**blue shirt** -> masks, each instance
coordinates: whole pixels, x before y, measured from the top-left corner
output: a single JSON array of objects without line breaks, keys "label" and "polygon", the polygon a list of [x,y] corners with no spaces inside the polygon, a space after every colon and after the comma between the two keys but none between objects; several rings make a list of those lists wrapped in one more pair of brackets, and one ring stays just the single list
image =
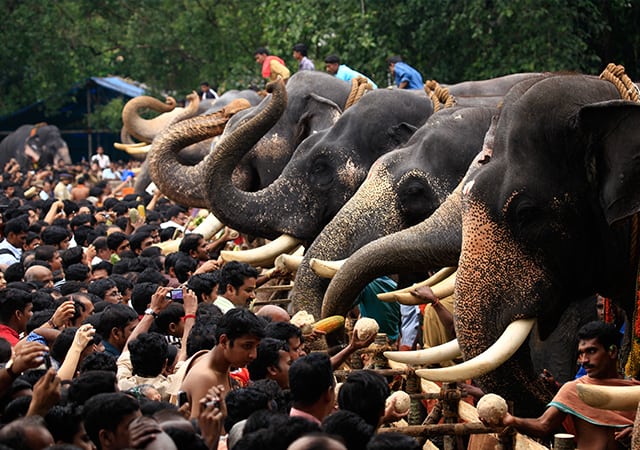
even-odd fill
[{"label": "blue shirt", "polygon": [[377,89],[377,85],[369,78],[345,65],[341,64],[338,69],[337,73],[335,75],[336,78],[341,79],[348,82],[353,78],[362,77],[366,78],[372,85],[374,89]]},{"label": "blue shirt", "polygon": [[394,68],[395,82],[397,86],[406,81],[408,84],[406,88],[409,89],[422,89],[424,85],[423,79],[420,73],[415,69],[407,64],[403,62],[396,62]]}]

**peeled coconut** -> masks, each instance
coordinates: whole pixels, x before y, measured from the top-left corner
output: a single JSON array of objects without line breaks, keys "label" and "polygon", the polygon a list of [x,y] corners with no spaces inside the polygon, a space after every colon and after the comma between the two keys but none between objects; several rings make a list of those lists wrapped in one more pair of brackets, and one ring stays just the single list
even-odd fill
[{"label": "peeled coconut", "polygon": [[377,334],[379,330],[379,325],[375,320],[371,318],[366,318],[364,317],[359,319],[356,323],[354,327],[354,332],[356,333],[356,337],[360,340],[367,340],[373,335]]},{"label": "peeled coconut", "polygon": [[411,398],[406,392],[402,391],[395,391],[387,398],[385,404],[385,408],[389,407],[394,398],[395,400],[395,404],[394,408],[396,413],[400,414],[404,414],[409,410],[411,402]]},{"label": "peeled coconut", "polygon": [[290,322],[300,328],[301,328],[305,325],[312,325],[315,321],[313,315],[304,310],[302,310],[297,312],[291,317]]},{"label": "peeled coconut", "polygon": [[477,403],[477,411],[480,419],[491,425],[497,425],[501,424],[503,417],[507,414],[508,410],[507,402],[499,395],[490,393],[483,396]]}]

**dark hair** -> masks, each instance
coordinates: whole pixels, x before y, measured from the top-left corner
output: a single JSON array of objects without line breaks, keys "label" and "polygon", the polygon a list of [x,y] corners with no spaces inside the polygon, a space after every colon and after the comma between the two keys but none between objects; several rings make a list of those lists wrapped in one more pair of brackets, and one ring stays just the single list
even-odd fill
[{"label": "dark hair", "polygon": [[218,322],[215,333],[216,342],[219,342],[222,335],[226,335],[232,348],[235,339],[248,335],[257,337],[261,340],[264,336],[264,331],[265,321],[246,309],[234,308],[222,316]]},{"label": "dark hair", "polygon": [[311,405],[318,401],[327,390],[333,388],[334,384],[333,372],[328,354],[320,353],[314,353],[299,358],[293,362],[289,370],[289,382],[292,396],[294,403],[298,403],[306,406]]},{"label": "dark hair", "polygon": [[121,244],[129,238],[125,233],[116,231],[112,233],[107,236],[107,246],[111,251],[116,251]]},{"label": "dark hair", "polygon": [[378,433],[373,436],[367,445],[367,450],[394,450],[398,449],[409,450],[420,450],[422,447],[416,439],[412,437],[399,432],[390,432],[388,433]]},{"label": "dark hair", "polygon": [[8,284],[9,283],[14,282],[18,282],[22,280],[25,272],[25,268],[23,264],[19,262],[15,262],[7,267],[4,272],[4,277]]},{"label": "dark hair", "polygon": [[41,235],[43,244],[48,245],[57,245],[66,239],[71,238],[71,233],[65,228],[56,225],[52,225],[44,229]]},{"label": "dark hair", "polygon": [[197,269],[198,265],[198,261],[195,259],[183,253],[179,252],[178,254],[180,255],[175,262],[174,270],[176,277],[181,284],[187,282],[192,273]]},{"label": "dark hair", "polygon": [[91,233],[95,230],[91,227],[82,225],[76,228],[73,233],[74,235],[74,239],[77,245],[83,247],[87,247],[89,243],[89,237]]},{"label": "dark hair", "polygon": [[77,247],[72,247],[65,250],[61,253],[62,264],[65,269],[73,264],[81,263],[83,255],[83,250],[81,246],[75,246]]},{"label": "dark hair", "polygon": [[[63,330],[58,335],[51,346],[51,356],[61,364],[64,360],[73,343],[78,327],[68,327]],[[87,345],[85,348],[91,346],[100,342],[99,339],[94,337]]]},{"label": "dark hair", "polygon": [[107,237],[105,236],[97,236],[91,243],[94,247],[97,253],[98,250],[108,249],[107,242]]},{"label": "dark hair", "polygon": [[146,232],[136,232],[129,236],[129,241],[131,248],[132,251],[141,250],[141,246],[144,240],[149,238],[151,237],[150,233]]},{"label": "dark hair", "polygon": [[11,359],[12,353],[12,348],[10,343],[4,338],[0,338],[0,363],[5,363]]},{"label": "dark hair", "polygon": [[298,43],[293,46],[293,51],[296,51],[306,57],[307,55],[308,50],[306,45],[302,43]]},{"label": "dark hair", "polygon": [[269,50],[265,47],[258,47],[254,52],[254,56],[258,54],[270,55],[270,54]]},{"label": "dark hair", "polygon": [[191,330],[187,339],[186,345],[187,357],[191,357],[200,350],[209,350],[215,346],[217,341],[216,340],[215,335],[218,319],[211,316],[205,316],[204,320],[198,317],[197,316],[196,321]]},{"label": "dark hair", "polygon": [[79,366],[78,370],[80,374],[91,371],[107,371],[115,373],[117,372],[117,362],[114,356],[105,352],[93,352],[83,359]]},{"label": "dark hair", "polygon": [[349,450],[365,450],[368,442],[374,434],[376,429],[365,421],[361,416],[351,411],[345,410],[339,410],[324,418],[322,425],[323,429],[326,433],[340,437]]},{"label": "dark hair", "polygon": [[18,234],[27,232],[29,227],[28,221],[25,216],[21,216],[16,218],[9,220],[4,224],[3,233],[6,237],[10,233]]},{"label": "dark hair", "polygon": [[402,62],[402,58],[398,55],[394,55],[387,58],[387,64],[394,64],[400,62]]},{"label": "dark hair", "polygon": [[51,261],[53,258],[56,252],[60,252],[55,246],[51,245],[39,245],[35,250],[35,260]]},{"label": "dark hair", "polygon": [[86,401],[99,394],[104,393],[111,393],[116,392],[117,382],[116,373],[108,370],[92,370],[84,372],[72,379],[68,389],[67,398],[68,402],[83,405]]},{"label": "dark hair", "polygon": [[16,311],[23,311],[28,305],[32,303],[32,294],[22,290],[10,288],[6,288],[1,290],[0,291],[0,322],[7,324]]},{"label": "dark hair", "polygon": [[272,322],[268,323],[265,329],[265,336],[281,340],[286,341],[293,337],[298,337],[302,341],[303,338],[302,331],[299,327],[287,322]]},{"label": "dark hair", "polygon": [[257,269],[246,263],[237,261],[230,261],[223,266],[220,273],[220,282],[218,288],[218,294],[225,294],[228,284],[237,289],[242,286],[247,278],[258,278],[259,273],[258,273]]},{"label": "dark hair", "polygon": [[220,280],[220,270],[216,270],[213,272],[193,275],[188,279],[187,287],[195,293],[199,302],[203,301],[203,295],[210,295]]},{"label": "dark hair", "polygon": [[332,55],[328,55],[325,59],[325,63],[333,64],[335,63],[340,64],[340,59],[337,55],[333,54]]},{"label": "dark hair", "polygon": [[81,407],[73,404],[67,405],[55,405],[49,410],[44,418],[48,428],[52,435],[55,442],[61,441],[67,443],[72,443],[75,435],[80,429],[83,420]]},{"label": "dark hair", "polygon": [[139,318],[138,316],[132,308],[123,304],[110,304],[102,311],[98,325],[96,328],[98,333],[106,340],[108,340],[113,328],[123,329],[131,322]]},{"label": "dark hair", "polygon": [[225,430],[229,431],[234,424],[242,420],[246,419],[255,411],[269,408],[269,398],[267,394],[251,387],[232,390],[225,396],[225,401],[228,413],[224,423]]},{"label": "dark hair", "polygon": [[124,393],[117,392],[115,393],[108,393],[98,394],[86,401],[83,412],[85,423],[85,428],[92,441],[99,447],[99,434],[100,430],[105,429],[114,432],[124,417],[137,411],[140,409],[138,401],[134,398]]},{"label": "dark hair", "polygon": [[111,275],[113,267],[113,265],[109,262],[104,260],[92,265],[92,271],[102,270],[106,271],[108,275]]},{"label": "dark hair", "polygon": [[612,346],[619,347],[622,336],[615,326],[615,325],[600,321],[593,321],[585,324],[579,329],[577,335],[579,340],[586,340],[595,339],[607,350]]},{"label": "dark hair", "polygon": [[171,303],[164,309],[159,313],[154,322],[155,325],[158,332],[167,335],[169,334],[169,327],[171,323],[178,324],[184,315],[184,308],[182,304],[178,303]]},{"label": "dark hair", "polygon": [[267,376],[267,371],[268,367],[278,367],[279,365],[280,356],[279,352],[281,351],[289,352],[289,347],[286,341],[266,337],[261,340],[257,348],[257,354],[255,359],[249,363],[247,367],[249,371],[251,380],[256,380],[265,379]]},{"label": "dark hair", "polygon": [[191,251],[197,251],[198,245],[201,239],[203,239],[203,235],[198,233],[190,233],[185,235],[179,245],[179,251],[185,253],[189,256]]},{"label": "dark hair", "polygon": [[71,281],[75,281],[84,282],[88,278],[90,271],[89,267],[84,264],[80,263],[76,263],[71,265],[64,270],[65,274],[65,278],[67,282]]},{"label": "dark hair", "polygon": [[169,280],[157,270],[151,268],[147,268],[138,274],[138,283],[147,282],[153,283],[159,285],[166,286]]},{"label": "dark hair", "polygon": [[88,288],[88,292],[97,296],[103,299],[106,292],[114,287],[117,287],[116,282],[110,278],[106,278],[102,279],[96,280],[90,283]]},{"label": "dark hair", "polygon": [[168,344],[163,335],[155,332],[141,333],[136,339],[129,342],[128,347],[133,368],[133,374],[148,378],[158,377],[167,362]]},{"label": "dark hair", "polygon": [[388,385],[384,377],[374,372],[364,371],[351,372],[345,381],[339,391],[338,398],[338,402],[340,409],[349,410],[363,417],[367,423],[376,428],[378,427],[380,419],[384,414],[385,402],[390,393]]},{"label": "dark hair", "polygon": [[134,310],[140,315],[144,314],[144,312],[147,308],[150,302],[153,295],[158,289],[158,284],[154,283],[146,282],[139,282],[134,285],[132,290],[131,297],[131,303]]},{"label": "dark hair", "polygon": [[134,285],[128,278],[119,274],[115,274],[111,276],[110,275],[110,279],[114,281],[117,287],[119,292],[124,296],[128,289],[133,289]]}]

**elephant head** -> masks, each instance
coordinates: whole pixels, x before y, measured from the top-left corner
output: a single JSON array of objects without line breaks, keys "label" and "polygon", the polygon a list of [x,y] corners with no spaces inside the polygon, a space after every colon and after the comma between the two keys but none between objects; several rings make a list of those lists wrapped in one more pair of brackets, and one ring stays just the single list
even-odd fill
[{"label": "elephant head", "polygon": [[[522,319],[537,319],[538,334],[544,339],[555,328],[562,313],[570,304],[596,292],[614,299],[632,313],[637,262],[633,257],[629,218],[640,210],[637,187],[639,172],[636,164],[640,105],[618,100],[620,95],[612,83],[583,75],[557,75],[528,80],[515,86],[506,97],[498,120],[488,133],[482,157],[472,165],[462,184],[443,205],[454,202],[461,239],[456,286],[455,321],[457,338],[466,361],[480,355],[499,339],[508,326]],[[518,350],[501,366],[487,368],[490,372],[477,378],[484,389],[514,400],[517,414],[537,416],[550,397],[532,368],[527,346],[514,345]],[[442,208],[414,229],[422,233],[422,240],[409,241],[410,228],[394,244],[405,249],[405,243],[414,244],[410,250],[431,266],[456,264],[444,257],[450,254],[451,230],[434,226]],[[427,377],[450,380],[469,376],[469,372],[451,372],[439,368],[442,372],[426,372]],[[325,299],[328,314],[331,308],[332,284],[345,282],[342,275],[332,281]],[[375,270],[376,260],[369,260],[366,270]],[[369,245],[381,246],[381,241],[394,239],[391,235]],[[417,262],[411,256],[403,264]],[[395,250],[388,256],[396,261]]]},{"label": "elephant head", "polygon": [[237,189],[230,180],[229,173],[239,159],[254,145],[250,136],[255,134],[252,129],[262,126],[258,121],[248,121],[254,124],[248,136],[243,137],[235,131],[227,135],[219,145],[207,171],[212,211],[221,221],[235,229],[251,234],[271,238],[285,233],[303,241],[310,242],[353,194],[365,178],[370,166],[378,157],[405,142],[413,133],[416,127],[422,125],[432,113],[432,105],[425,97],[402,91],[377,90],[366,94],[359,102],[344,112],[333,127],[310,136],[300,144],[279,178],[269,186],[257,192],[244,192]]},{"label": "elephant head", "polygon": [[[327,260],[340,260],[348,257],[364,245],[379,238],[420,223],[434,212],[459,183],[472,159],[481,149],[484,136],[490,124],[492,116],[498,111],[494,108],[472,107],[468,108],[447,108],[432,115],[422,127],[418,129],[405,146],[380,157],[371,168],[365,182],[322,231],[307,250],[297,273],[291,297],[295,310],[304,309],[318,317],[323,297],[329,281],[316,275],[310,267],[311,258]],[[341,314],[346,313],[353,301],[353,297],[341,295]]]},{"label": "elephant head", "polygon": [[30,125],[23,125],[4,139],[0,145],[0,163],[5,164],[10,158],[16,158],[23,171],[30,170],[35,166],[43,167],[47,165],[57,165],[59,161],[63,161],[67,164],[71,164],[71,160],[68,146],[62,137],[59,128],[53,125],[39,124],[34,126]]},{"label": "elephant head", "polygon": [[[285,112],[277,117],[272,129],[268,130],[233,170],[233,184],[242,190],[254,191],[267,185],[277,178],[288,161],[296,146],[310,134],[332,125],[340,114],[341,110],[349,95],[349,88],[347,84],[328,75],[318,72],[308,73],[300,72],[291,77],[287,84],[287,95],[288,101]],[[192,178],[201,169],[194,169],[194,164],[200,164],[205,155],[192,163],[186,163],[177,157],[186,143],[173,140],[163,142],[163,147],[154,146],[154,151],[160,149],[162,156],[152,160],[163,163],[150,168],[153,180],[162,179],[163,174],[170,174],[168,181],[161,187],[162,191],[175,198],[179,196],[184,204],[196,206],[205,206],[206,202],[199,176]],[[272,98],[268,97],[255,107],[242,111],[231,118],[225,128],[222,139],[228,134],[267,109]],[[195,117],[183,134],[206,125],[201,125],[208,120],[207,115]],[[178,178],[183,180],[192,179],[197,183],[181,183],[180,186],[197,194],[178,193],[172,181]],[[256,97],[242,91],[236,96],[254,102]],[[191,142],[199,142],[211,136],[205,134],[189,140]],[[215,111],[215,105],[226,100],[226,92],[212,106],[211,111]]]}]

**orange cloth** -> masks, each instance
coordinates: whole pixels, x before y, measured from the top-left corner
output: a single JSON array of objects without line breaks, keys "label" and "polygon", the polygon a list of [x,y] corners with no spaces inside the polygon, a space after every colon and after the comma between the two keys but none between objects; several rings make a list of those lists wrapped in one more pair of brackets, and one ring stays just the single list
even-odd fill
[{"label": "orange cloth", "polygon": [[568,414],[564,424],[568,432],[575,434],[575,427],[572,420],[574,416],[595,425],[621,428],[633,426],[636,413],[636,411],[617,411],[600,409],[588,405],[581,400],[578,395],[576,386],[579,384],[585,384],[605,386],[631,386],[640,385],[640,382],[634,380],[620,379],[598,379],[592,378],[587,375],[566,383],[560,389],[548,406],[553,406]]}]

